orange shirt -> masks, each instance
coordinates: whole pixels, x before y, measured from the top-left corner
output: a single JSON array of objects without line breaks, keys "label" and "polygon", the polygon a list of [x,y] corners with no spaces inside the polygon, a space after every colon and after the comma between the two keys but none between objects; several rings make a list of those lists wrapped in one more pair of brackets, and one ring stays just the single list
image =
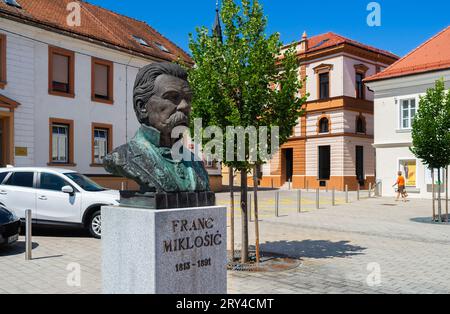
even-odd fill
[{"label": "orange shirt", "polygon": [[397,184],[398,182],[398,186],[405,186],[405,178],[403,176],[399,176],[398,179]]}]

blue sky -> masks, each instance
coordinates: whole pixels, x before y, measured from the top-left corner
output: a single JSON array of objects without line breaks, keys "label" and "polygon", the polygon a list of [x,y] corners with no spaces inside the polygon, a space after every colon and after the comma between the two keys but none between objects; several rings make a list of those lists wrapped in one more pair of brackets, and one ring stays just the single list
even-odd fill
[{"label": "blue sky", "polygon": [[[367,16],[370,12],[366,9],[371,0],[317,0],[313,1],[291,0],[261,0],[264,6],[265,12],[269,19],[268,32],[280,32],[283,42],[288,43],[299,39],[305,29],[310,36],[331,31],[355,40],[387,50],[402,56],[450,24],[450,0],[430,0],[426,1],[412,0],[376,0],[381,6],[381,27],[369,27],[366,22]],[[88,0],[88,2],[99,5],[119,13],[145,21],[164,35],[189,52],[188,47],[188,34],[195,31],[196,26],[212,26],[215,12],[215,0]]]}]

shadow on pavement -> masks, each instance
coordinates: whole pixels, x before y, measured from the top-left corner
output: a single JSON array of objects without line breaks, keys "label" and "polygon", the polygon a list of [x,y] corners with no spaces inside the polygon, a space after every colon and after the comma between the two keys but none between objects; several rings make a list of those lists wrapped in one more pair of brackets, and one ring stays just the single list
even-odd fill
[{"label": "shadow on pavement", "polygon": [[447,224],[446,219],[446,215],[444,214],[443,213],[442,218],[444,221],[439,223],[436,219],[436,222],[433,221],[432,217],[418,217],[410,219],[412,222],[429,224],[438,225],[445,225],[450,226],[450,224]]},{"label": "shadow on pavement", "polygon": [[[74,238],[88,238],[91,236],[87,230],[79,228],[68,228],[56,226],[54,227],[49,227],[39,226],[33,225],[32,234],[34,238],[35,236],[42,237],[51,237]],[[24,228],[22,228],[21,234],[24,235]]]},{"label": "shadow on pavement", "polygon": [[267,242],[260,245],[260,250],[264,252],[272,252],[286,255],[290,257],[299,259],[304,258],[322,259],[331,258],[344,258],[363,254],[363,252],[366,248],[349,244],[349,241],[343,241],[335,242],[323,240],[306,240],[302,241],[287,241]]},{"label": "shadow on pavement", "polygon": [[[25,253],[25,242],[23,241],[18,241],[18,242],[10,246],[2,247],[0,249],[0,257],[11,256],[23,254]],[[32,245],[33,250],[37,248],[40,245],[34,241]]]}]

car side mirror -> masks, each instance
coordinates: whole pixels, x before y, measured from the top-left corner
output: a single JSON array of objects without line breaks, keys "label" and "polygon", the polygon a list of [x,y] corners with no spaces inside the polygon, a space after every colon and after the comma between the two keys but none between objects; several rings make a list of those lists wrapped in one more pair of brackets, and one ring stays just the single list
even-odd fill
[{"label": "car side mirror", "polygon": [[62,192],[68,194],[72,195],[74,194],[74,190],[71,186],[67,185],[69,186],[65,186],[62,188]]}]

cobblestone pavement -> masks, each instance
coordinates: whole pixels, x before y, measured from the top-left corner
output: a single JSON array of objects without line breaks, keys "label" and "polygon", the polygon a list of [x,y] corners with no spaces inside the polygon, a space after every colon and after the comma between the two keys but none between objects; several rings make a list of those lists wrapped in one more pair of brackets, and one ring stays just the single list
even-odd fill
[{"label": "cobblestone pavement", "polygon": [[[337,195],[338,207],[331,206],[331,193],[321,193],[320,210],[315,209],[315,193],[303,193],[302,212],[297,214],[297,193],[284,191],[280,195],[279,217],[275,217],[274,191],[261,192],[259,198],[261,210],[260,221],[262,251],[287,254],[292,257],[301,259],[302,265],[294,270],[268,273],[247,273],[229,272],[228,277],[229,293],[450,293],[450,225],[430,225],[430,201],[412,200],[408,203],[397,203],[390,199],[381,198],[356,200],[355,193],[350,196],[351,204],[345,204],[344,194]],[[100,241],[89,238],[83,231],[51,230],[41,230],[35,231],[33,261],[24,261],[24,237],[14,248],[0,250],[0,293],[100,293]],[[76,265],[81,265],[81,287],[70,287],[70,275]],[[236,209],[236,242],[240,242],[240,212]],[[218,194],[218,204],[227,205],[228,194]],[[253,223],[250,223],[250,242],[254,243]]]}]

